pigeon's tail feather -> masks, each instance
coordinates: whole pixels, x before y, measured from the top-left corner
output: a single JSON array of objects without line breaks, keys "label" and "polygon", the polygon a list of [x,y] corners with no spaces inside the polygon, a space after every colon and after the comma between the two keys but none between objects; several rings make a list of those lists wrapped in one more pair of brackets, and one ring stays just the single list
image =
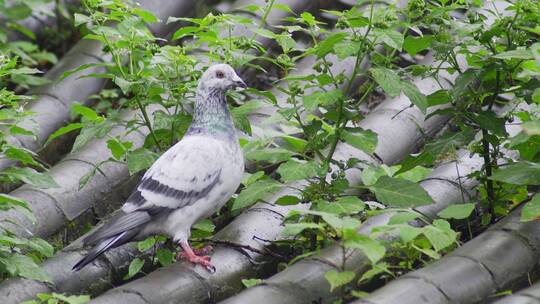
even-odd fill
[{"label": "pigeon's tail feather", "polygon": [[145,211],[136,211],[129,213],[119,212],[109,220],[106,223],[84,239],[83,242],[85,246],[91,245],[95,246],[101,243],[103,240],[111,238],[116,236],[123,232],[138,228],[147,223],[152,219],[149,213]]},{"label": "pigeon's tail feather", "polygon": [[102,254],[109,249],[119,246],[121,244],[117,244],[127,232],[124,232],[116,236],[105,240],[104,240],[98,245],[90,250],[87,255],[80,260],[73,266],[72,271],[78,271],[85,267],[85,266],[93,261]]},{"label": "pigeon's tail feather", "polygon": [[117,247],[130,241],[144,228],[144,224],[148,223],[151,218],[147,212],[143,211],[138,211],[131,213],[120,213],[113,217],[104,225],[88,236],[83,241],[83,245],[90,245],[94,246],[88,253],[88,254],[73,266],[73,271],[78,271],[101,255],[109,249]]}]

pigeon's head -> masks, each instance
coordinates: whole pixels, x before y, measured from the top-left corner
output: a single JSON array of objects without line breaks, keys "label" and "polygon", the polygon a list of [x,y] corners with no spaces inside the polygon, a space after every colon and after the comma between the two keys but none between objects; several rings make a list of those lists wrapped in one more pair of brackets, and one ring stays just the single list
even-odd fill
[{"label": "pigeon's head", "polygon": [[199,88],[208,90],[212,89],[216,89],[220,90],[225,91],[229,89],[239,87],[246,88],[246,85],[243,80],[239,77],[231,66],[227,64],[217,64],[209,67],[203,74],[199,82]]}]

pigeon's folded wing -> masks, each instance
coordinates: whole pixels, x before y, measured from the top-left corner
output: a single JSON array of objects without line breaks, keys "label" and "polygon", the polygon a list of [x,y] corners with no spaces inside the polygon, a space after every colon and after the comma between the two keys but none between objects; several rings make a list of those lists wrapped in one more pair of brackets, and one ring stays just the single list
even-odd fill
[{"label": "pigeon's folded wing", "polygon": [[185,138],[163,154],[145,174],[134,192],[128,199],[122,208],[124,212],[131,212],[137,210],[146,210],[150,212],[164,208],[175,209],[191,204],[208,194],[220,181],[224,162],[222,150],[216,140],[195,136]]}]

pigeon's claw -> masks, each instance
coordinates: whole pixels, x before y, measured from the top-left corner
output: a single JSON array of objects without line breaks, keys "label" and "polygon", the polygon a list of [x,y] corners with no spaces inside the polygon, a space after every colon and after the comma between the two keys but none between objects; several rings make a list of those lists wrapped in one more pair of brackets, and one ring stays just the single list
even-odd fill
[{"label": "pigeon's claw", "polygon": [[203,248],[194,250],[191,248],[187,242],[181,242],[180,244],[183,250],[177,254],[177,259],[184,259],[196,265],[200,265],[204,267],[212,273],[216,271],[216,269],[211,263],[211,257],[205,254],[210,253],[213,249],[210,245]]}]

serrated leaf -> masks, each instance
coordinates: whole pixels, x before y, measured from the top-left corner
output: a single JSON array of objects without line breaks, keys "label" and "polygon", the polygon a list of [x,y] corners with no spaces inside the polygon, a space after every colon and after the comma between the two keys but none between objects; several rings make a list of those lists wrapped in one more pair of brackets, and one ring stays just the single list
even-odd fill
[{"label": "serrated leaf", "polygon": [[429,195],[419,184],[399,178],[394,178],[386,176],[383,176],[379,178],[375,184],[369,187],[375,194],[378,200],[387,205],[395,207],[410,208],[426,205],[434,203],[433,199]]},{"label": "serrated leaf", "polygon": [[374,79],[389,96],[392,97],[398,96],[401,92],[401,80],[398,74],[391,70],[386,68],[371,68],[370,71]]}]

